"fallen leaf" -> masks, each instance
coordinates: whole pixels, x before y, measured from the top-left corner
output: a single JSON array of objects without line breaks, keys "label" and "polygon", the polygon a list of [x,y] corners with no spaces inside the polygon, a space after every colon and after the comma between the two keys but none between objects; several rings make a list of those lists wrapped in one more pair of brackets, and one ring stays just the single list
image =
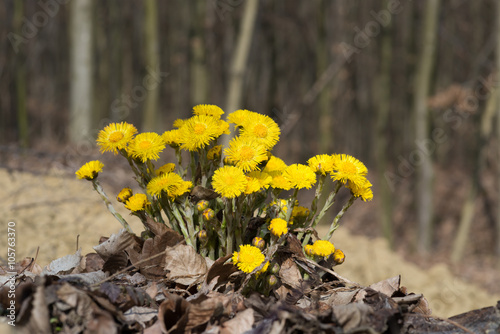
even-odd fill
[{"label": "fallen leaf", "polygon": [[189,286],[197,282],[201,282],[207,272],[207,264],[205,258],[196,252],[192,246],[181,244],[179,244],[173,247],[167,247],[166,252],[164,269],[168,271],[167,278],[177,283]]},{"label": "fallen leaf", "polygon": [[234,318],[223,323],[222,327],[219,334],[241,334],[247,331],[251,330],[255,320],[254,317],[254,310],[250,308],[238,313]]},{"label": "fallen leaf", "polygon": [[52,261],[49,265],[45,267],[42,273],[44,275],[49,275],[66,274],[72,271],[76,267],[80,264],[81,258],[81,248],[74,254],[68,255],[58,259]]},{"label": "fallen leaf", "polygon": [[118,233],[112,234],[110,238],[96,246],[92,248],[100,255],[102,259],[106,261],[109,257],[122,251],[131,246],[136,242],[132,235],[124,229],[120,229]]}]

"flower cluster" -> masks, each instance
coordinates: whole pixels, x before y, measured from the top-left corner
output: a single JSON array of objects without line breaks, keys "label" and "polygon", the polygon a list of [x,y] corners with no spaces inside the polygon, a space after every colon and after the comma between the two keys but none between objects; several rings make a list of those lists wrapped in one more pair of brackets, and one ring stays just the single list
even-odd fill
[{"label": "flower cluster", "polygon": [[[117,200],[147,227],[153,221],[168,226],[183,236],[186,242],[203,255],[215,259],[232,253],[232,262],[241,272],[258,276],[267,272],[269,266],[275,267],[274,253],[278,247],[285,245],[291,233],[302,243],[304,253],[312,259],[329,258],[339,265],[345,258],[344,254],[329,241],[339,225],[339,221],[356,199],[370,201],[373,197],[366,166],[354,157],[344,154],[324,154],[313,156],[304,164],[298,163],[288,164],[271,153],[281,134],[279,126],[270,117],[244,109],[232,112],[223,120],[224,111],[215,105],[198,105],[193,108],[193,115],[187,119],[178,119],[173,124],[173,128],[160,134],[153,132],[139,133],[134,126],[125,122],[108,124],[98,135],[97,143],[102,153],[109,152],[122,156],[128,161],[139,189],[134,192],[130,184],[117,194]],[[115,217],[131,232],[129,225],[113,208],[97,179],[104,166],[100,161],[90,161],[76,172],[77,178],[90,180]],[[321,241],[314,229],[332,206],[340,189],[350,193],[350,197],[331,223],[329,231]],[[315,195],[309,207],[300,206],[297,199],[299,190],[315,188]],[[164,152],[171,149],[176,161],[160,161]],[[226,147],[220,144],[221,136],[232,136]],[[234,124],[234,131],[230,132],[230,124]],[[334,186],[324,186],[330,181]],[[324,189],[334,189],[325,194]],[[186,155],[190,158],[186,164]]]}]

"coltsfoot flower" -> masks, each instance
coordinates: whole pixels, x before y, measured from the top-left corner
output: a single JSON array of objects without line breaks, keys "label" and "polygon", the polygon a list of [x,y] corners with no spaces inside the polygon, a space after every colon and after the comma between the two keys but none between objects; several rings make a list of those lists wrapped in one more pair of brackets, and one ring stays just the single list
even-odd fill
[{"label": "coltsfoot flower", "polygon": [[284,234],[288,233],[287,222],[283,219],[279,218],[275,218],[273,219],[272,219],[268,228],[271,232],[275,236],[279,237]]},{"label": "coltsfoot flower", "polygon": [[164,165],[155,170],[155,174],[158,175],[159,175],[172,172],[175,170],[176,165],[173,163],[168,163]]},{"label": "coltsfoot flower", "polygon": [[205,115],[196,115],[186,120],[185,122],[179,130],[179,141],[182,149],[193,151],[206,147],[212,141],[221,135],[226,130],[222,125],[224,121],[214,117]]},{"label": "coltsfoot flower", "polygon": [[252,241],[252,245],[260,249],[261,250],[263,250],[265,246],[265,240],[263,238],[259,237],[254,237]]},{"label": "coltsfoot flower", "polygon": [[228,198],[233,198],[238,196],[242,194],[246,189],[247,183],[247,179],[243,171],[239,168],[232,166],[225,166],[220,168],[215,171],[213,176],[212,183],[214,190],[222,196]]},{"label": "coltsfoot flower", "polygon": [[220,159],[222,150],[222,145],[217,145],[213,147],[207,152],[207,159],[210,160],[216,160]]},{"label": "coltsfoot flower", "polygon": [[98,173],[102,171],[104,164],[98,160],[94,160],[86,163],[75,173],[78,179],[84,179],[91,180],[95,179],[98,175]]},{"label": "coltsfoot flower", "polygon": [[125,148],[130,141],[137,132],[137,129],[132,125],[125,122],[119,123],[112,123],[107,126],[99,132],[97,139],[97,143],[100,148],[101,153],[108,151],[110,151],[117,155],[119,150]]},{"label": "coltsfoot flower", "polygon": [[258,114],[251,111],[245,109],[241,109],[233,112],[228,115],[227,119],[229,123],[232,123],[241,128],[244,124],[248,124],[248,121],[251,116],[256,114]]},{"label": "coltsfoot flower", "polygon": [[281,159],[274,156],[271,156],[267,162],[265,168],[264,166],[263,172],[265,172],[273,176],[280,174],[284,171],[287,166],[285,162]]},{"label": "coltsfoot flower", "polygon": [[203,218],[205,221],[209,221],[215,218],[215,213],[213,209],[209,208],[206,208],[202,213]]},{"label": "coltsfoot flower", "polygon": [[326,175],[326,173],[329,173],[333,171],[334,164],[334,160],[333,156],[325,154],[321,154],[323,155],[317,155],[311,158],[307,161],[308,165],[314,172],[322,175]]},{"label": "coltsfoot flower", "polygon": [[314,255],[325,257],[330,255],[334,253],[335,249],[334,245],[329,241],[325,240],[318,240],[313,243],[312,247],[312,251]]},{"label": "coltsfoot flower", "polygon": [[229,146],[224,152],[229,160],[237,167],[247,172],[250,171],[257,170],[259,163],[267,160],[267,152],[265,147],[258,142],[250,138],[236,137],[230,141]]},{"label": "coltsfoot flower", "polygon": [[117,201],[120,202],[125,203],[133,194],[133,193],[132,189],[127,187],[122,189],[117,196]]},{"label": "coltsfoot flower", "polygon": [[148,200],[147,196],[144,194],[140,193],[132,196],[126,201],[125,207],[131,211],[134,212],[142,211],[146,209],[146,206],[151,204]]},{"label": "coltsfoot flower", "polygon": [[333,254],[333,258],[334,262],[338,265],[342,264],[345,260],[345,256],[342,250],[338,249],[336,249]]},{"label": "coltsfoot flower", "polygon": [[292,188],[300,189],[305,188],[310,189],[316,182],[316,175],[314,171],[310,167],[300,164],[292,164],[286,168],[283,172],[282,176],[291,183]]},{"label": "coltsfoot flower", "polygon": [[334,181],[338,181],[345,184],[348,181],[358,187],[362,187],[365,181],[365,177],[368,171],[365,165],[357,159],[351,156],[344,154],[333,154],[334,164],[334,170],[331,174],[331,177]]},{"label": "coltsfoot flower", "polygon": [[[234,251],[232,258],[233,263],[242,271],[246,273],[250,273],[256,268],[260,266],[265,259],[264,253],[262,254],[261,250],[254,246],[250,245],[241,245],[239,252]],[[264,268],[267,269],[265,265],[260,271],[265,271]],[[269,265],[267,262],[267,266]]]},{"label": "coltsfoot flower", "polygon": [[280,128],[274,120],[268,116],[256,113],[251,114],[242,126],[243,127],[239,135],[244,138],[250,138],[254,139],[261,144],[267,149],[271,149],[279,140],[280,134]]},{"label": "coltsfoot flower", "polygon": [[216,118],[220,118],[224,113],[224,111],[219,107],[215,105],[203,104],[199,104],[201,105],[194,106],[193,109],[193,113],[196,115],[204,115],[211,116]]},{"label": "coltsfoot flower", "polygon": [[162,152],[165,147],[165,141],[161,136],[156,133],[152,132],[146,132],[137,135],[129,144],[127,150],[130,155],[135,159],[142,160],[140,161],[145,162],[148,160],[155,160],[159,159],[159,153]]},{"label": "coltsfoot flower", "polygon": [[175,173],[165,173],[153,178],[148,184],[147,187],[147,192],[152,195],[159,197],[161,196],[162,192],[166,193],[168,197],[173,198],[180,196],[188,191],[192,187],[192,183],[188,181],[184,181],[181,176]]}]

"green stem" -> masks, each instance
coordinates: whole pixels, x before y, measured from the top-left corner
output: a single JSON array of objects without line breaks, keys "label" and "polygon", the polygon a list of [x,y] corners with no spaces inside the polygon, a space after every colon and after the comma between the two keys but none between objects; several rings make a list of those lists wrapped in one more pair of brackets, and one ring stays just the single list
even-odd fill
[{"label": "green stem", "polygon": [[172,213],[177,221],[178,224],[187,244],[193,247],[194,247],[193,243],[191,239],[188,231],[186,227],[186,225],[182,216],[175,204],[171,206],[172,210]]},{"label": "green stem", "polygon": [[94,189],[98,192],[105,204],[107,208],[113,215],[129,233],[133,233],[129,225],[121,215],[115,210],[108,197],[104,191],[98,180],[94,179],[92,182]]},{"label": "green stem", "polygon": [[327,234],[324,238],[324,240],[330,240],[330,239],[335,231],[339,226],[339,222],[345,213],[353,203],[355,201],[356,197],[352,195],[348,202],[345,204],[341,210],[337,215],[333,221]]}]

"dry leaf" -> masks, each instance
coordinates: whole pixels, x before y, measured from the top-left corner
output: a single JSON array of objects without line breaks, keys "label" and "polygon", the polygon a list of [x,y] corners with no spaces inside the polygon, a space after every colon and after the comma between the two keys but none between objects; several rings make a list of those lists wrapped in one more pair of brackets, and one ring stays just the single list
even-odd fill
[{"label": "dry leaf", "polygon": [[106,260],[113,255],[118,253],[135,244],[135,240],[131,234],[124,229],[120,229],[118,233],[111,235],[111,237],[97,246],[94,246],[93,249],[100,255],[102,259]]},{"label": "dry leaf", "polygon": [[190,285],[201,281],[207,272],[207,264],[205,258],[196,252],[194,248],[189,245],[179,244],[173,247],[167,247],[166,252],[164,269],[168,271],[167,278],[177,283],[185,285]]},{"label": "dry leaf", "polygon": [[80,264],[81,258],[81,248],[74,254],[68,255],[53,261],[47,266],[44,269],[42,274],[46,275],[50,275],[65,274],[70,272],[76,267]]},{"label": "dry leaf", "polygon": [[395,292],[399,291],[400,286],[401,276],[399,275],[373,284],[368,287],[372,288],[374,290],[382,293],[389,297],[392,297]]},{"label": "dry leaf", "polygon": [[302,277],[300,271],[295,263],[291,258],[287,258],[281,265],[279,272],[279,276],[283,284],[286,284],[294,288],[301,288]]},{"label": "dry leaf", "polygon": [[254,317],[254,313],[253,309],[249,308],[239,313],[232,319],[224,322],[220,331],[220,334],[241,334],[247,331],[251,330],[255,320]]}]

